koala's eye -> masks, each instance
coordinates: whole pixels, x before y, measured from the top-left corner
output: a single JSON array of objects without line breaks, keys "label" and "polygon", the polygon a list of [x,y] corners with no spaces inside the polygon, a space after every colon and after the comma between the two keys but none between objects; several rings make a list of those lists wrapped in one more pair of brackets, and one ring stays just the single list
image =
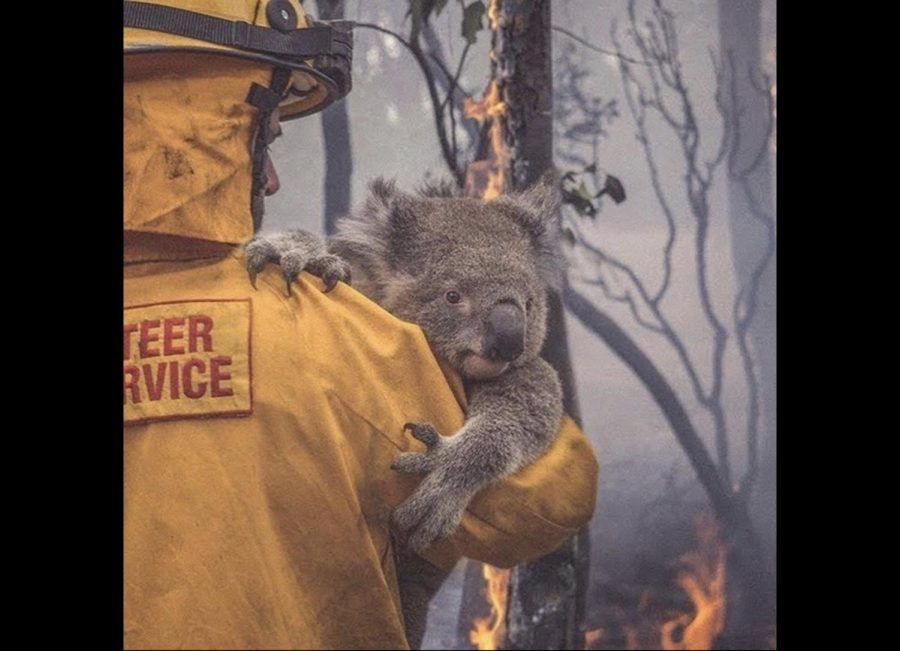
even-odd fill
[{"label": "koala's eye", "polygon": [[460,302],[462,297],[458,292],[452,290],[446,293],[446,300],[452,304],[456,304]]},{"label": "koala's eye", "polygon": [[533,301],[530,297],[529,300],[528,298],[525,305],[526,309],[527,310],[531,310],[533,306]]}]

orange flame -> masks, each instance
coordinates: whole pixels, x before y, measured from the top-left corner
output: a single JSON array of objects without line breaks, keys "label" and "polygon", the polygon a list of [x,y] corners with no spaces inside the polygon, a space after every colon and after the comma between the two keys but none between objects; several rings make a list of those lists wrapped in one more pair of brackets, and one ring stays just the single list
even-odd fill
[{"label": "orange flame", "polygon": [[500,6],[500,0],[491,0],[487,9],[487,14],[489,22],[489,27],[492,32],[497,32],[499,28]]},{"label": "orange flame", "polygon": [[491,606],[490,615],[486,618],[476,618],[473,623],[474,627],[469,634],[470,641],[478,650],[498,650],[504,639],[506,631],[506,625],[505,621],[510,570],[495,568],[487,564],[483,564],[483,575],[487,582],[485,595]]},{"label": "orange flame", "polygon": [[[677,583],[687,593],[694,605],[695,615],[684,614],[665,622],[661,629],[661,649],[666,650],[700,650],[713,648],[713,643],[724,629],[726,608],[725,571],[726,549],[720,538],[719,528],[712,514],[704,513],[697,517],[697,529],[698,549],[685,554],[680,558],[685,568],[678,574]],[[680,629],[681,635],[679,640],[674,639]]]},{"label": "orange flame", "polygon": [[496,80],[491,80],[481,103],[466,97],[464,104],[464,113],[466,117],[474,119],[481,123],[490,120],[490,154],[487,159],[470,163],[468,167],[466,180],[467,192],[470,196],[480,196],[486,200],[490,200],[500,196],[508,184],[509,157],[504,142],[504,126],[503,122],[507,109],[506,104],[502,100],[500,87]]},{"label": "orange flame", "polygon": [[585,650],[590,650],[599,648],[599,642],[604,633],[604,628],[599,628],[591,630],[585,632],[585,644],[584,646]]}]

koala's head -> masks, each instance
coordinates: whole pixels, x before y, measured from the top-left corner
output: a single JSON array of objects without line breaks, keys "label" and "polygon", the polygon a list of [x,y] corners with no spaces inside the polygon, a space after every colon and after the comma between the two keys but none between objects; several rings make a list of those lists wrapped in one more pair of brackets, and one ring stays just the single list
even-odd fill
[{"label": "koala's head", "polygon": [[370,185],[371,193],[364,208],[341,221],[333,248],[353,265],[354,280],[362,278],[361,290],[398,317],[420,325],[433,348],[467,379],[486,379],[502,374],[507,368],[538,356],[545,337],[548,286],[558,286],[561,275],[557,251],[559,194],[552,178],[548,176],[526,191],[486,202],[479,199],[452,196],[448,186],[430,186],[413,195],[399,191],[393,183],[378,179]]}]

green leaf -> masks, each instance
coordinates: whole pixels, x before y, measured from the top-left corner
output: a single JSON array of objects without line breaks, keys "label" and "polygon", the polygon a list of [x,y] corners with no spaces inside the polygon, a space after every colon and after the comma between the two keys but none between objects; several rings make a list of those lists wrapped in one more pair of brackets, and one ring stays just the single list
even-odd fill
[{"label": "green leaf", "polygon": [[441,12],[446,5],[447,0],[435,0],[434,5],[434,11],[435,15],[440,15]]},{"label": "green leaf", "polygon": [[462,34],[466,39],[469,44],[474,44],[477,39],[477,32],[483,28],[482,22],[482,18],[485,12],[485,4],[480,0],[478,0],[465,7],[463,14]]}]

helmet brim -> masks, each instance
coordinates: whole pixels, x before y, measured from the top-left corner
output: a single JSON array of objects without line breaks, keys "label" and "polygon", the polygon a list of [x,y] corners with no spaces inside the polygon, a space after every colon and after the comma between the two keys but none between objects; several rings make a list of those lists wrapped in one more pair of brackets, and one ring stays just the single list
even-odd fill
[{"label": "helmet brim", "polygon": [[125,30],[124,55],[156,54],[177,57],[181,54],[208,54],[259,62],[267,65],[290,68],[293,72],[292,79],[285,97],[279,105],[279,120],[285,121],[317,113],[345,95],[341,93],[339,83],[327,74],[313,67],[311,60],[299,62],[259,53],[241,51],[230,47],[157,31],[130,28]]}]

